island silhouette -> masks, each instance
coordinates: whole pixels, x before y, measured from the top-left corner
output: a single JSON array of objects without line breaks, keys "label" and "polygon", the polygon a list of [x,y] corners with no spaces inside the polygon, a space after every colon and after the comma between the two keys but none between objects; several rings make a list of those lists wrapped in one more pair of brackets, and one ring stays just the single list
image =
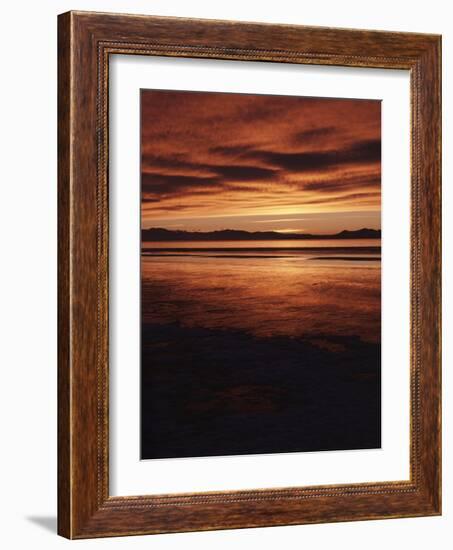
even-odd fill
[{"label": "island silhouette", "polygon": [[283,233],[275,231],[265,231],[251,232],[243,230],[227,229],[205,232],[197,231],[171,230],[163,228],[150,228],[141,230],[142,241],[239,241],[292,240],[305,240],[314,239],[318,240],[329,239],[381,239],[381,230],[365,228],[357,230],[344,230],[338,233],[332,234],[288,233]]}]

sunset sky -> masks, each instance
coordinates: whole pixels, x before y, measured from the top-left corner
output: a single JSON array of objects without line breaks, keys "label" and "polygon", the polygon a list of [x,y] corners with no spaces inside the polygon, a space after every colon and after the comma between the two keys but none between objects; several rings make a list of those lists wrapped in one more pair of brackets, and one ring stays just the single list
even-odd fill
[{"label": "sunset sky", "polygon": [[345,229],[380,228],[381,130],[381,102],[374,100],[330,99],[279,96],[192,92],[141,90],[142,198],[142,226],[194,231],[207,231],[223,229],[240,229],[250,231],[310,232],[329,234]]}]

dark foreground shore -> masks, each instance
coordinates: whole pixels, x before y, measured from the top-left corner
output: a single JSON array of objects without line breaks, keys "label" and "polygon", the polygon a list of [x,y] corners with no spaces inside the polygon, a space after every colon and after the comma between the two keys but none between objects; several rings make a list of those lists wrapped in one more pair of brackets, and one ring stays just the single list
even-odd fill
[{"label": "dark foreground shore", "polygon": [[259,338],[240,331],[187,328],[174,323],[165,325],[143,324],[142,332],[141,458],[162,458],[330,450],[380,448],[381,442],[380,369],[380,345],[362,342],[358,337],[316,335],[309,340],[286,337]]}]

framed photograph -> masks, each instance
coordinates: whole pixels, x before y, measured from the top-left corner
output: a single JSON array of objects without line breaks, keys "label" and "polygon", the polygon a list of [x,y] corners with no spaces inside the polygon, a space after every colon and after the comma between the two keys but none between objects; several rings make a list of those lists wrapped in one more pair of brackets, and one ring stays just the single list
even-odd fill
[{"label": "framed photograph", "polygon": [[434,515],[441,514],[440,347],[440,278],[441,134],[440,36],[432,35],[78,12],[59,15],[59,406],[58,531],[67,539]]}]

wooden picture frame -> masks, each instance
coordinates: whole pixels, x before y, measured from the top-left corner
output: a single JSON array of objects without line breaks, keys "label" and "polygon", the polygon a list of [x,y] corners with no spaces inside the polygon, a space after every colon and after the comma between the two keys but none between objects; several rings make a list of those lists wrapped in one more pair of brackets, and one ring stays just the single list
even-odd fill
[{"label": "wooden picture frame", "polygon": [[[441,39],[437,35],[339,29],[80,12],[60,14],[58,24],[59,67],[58,136],[59,277],[58,416],[58,533],[68,538],[80,538],[343,521],[437,515],[441,514],[441,383],[440,370],[441,216],[441,84],[440,79]],[[109,496],[109,465],[108,218],[108,108],[109,58],[110,54],[207,58],[410,70],[411,102],[411,269],[410,480],[343,485],[125,497]]]}]

